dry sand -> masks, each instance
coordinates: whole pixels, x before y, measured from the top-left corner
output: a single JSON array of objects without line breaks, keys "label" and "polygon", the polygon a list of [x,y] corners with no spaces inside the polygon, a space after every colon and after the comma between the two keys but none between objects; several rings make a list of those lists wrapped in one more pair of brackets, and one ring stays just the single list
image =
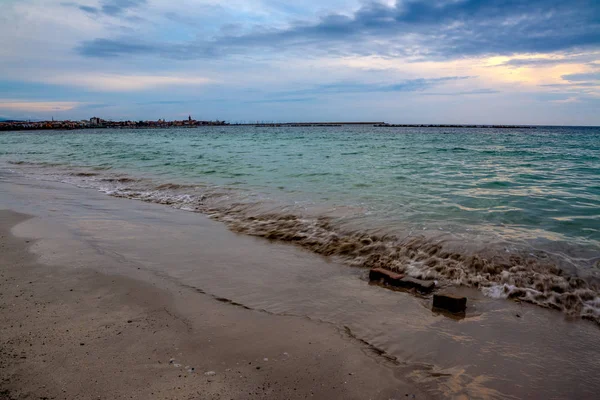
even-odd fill
[{"label": "dry sand", "polygon": [[[11,235],[10,229],[30,217],[10,211],[0,211],[0,400],[33,399],[240,399],[257,398],[280,399],[312,398],[319,399],[383,399],[426,398],[416,389],[398,378],[399,372],[365,345],[330,325],[298,317],[277,316],[236,306],[153,275],[136,280],[129,277],[104,274],[91,269],[41,264],[27,248],[35,242]],[[106,262],[116,262],[107,256]]]}]

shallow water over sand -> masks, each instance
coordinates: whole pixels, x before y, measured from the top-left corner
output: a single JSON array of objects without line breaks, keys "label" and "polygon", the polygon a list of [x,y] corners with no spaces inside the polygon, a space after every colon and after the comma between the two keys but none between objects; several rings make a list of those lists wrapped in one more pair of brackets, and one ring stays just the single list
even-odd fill
[{"label": "shallow water over sand", "polygon": [[394,232],[382,227],[370,229],[358,223],[364,210],[353,207],[298,206],[289,204],[281,199],[265,198],[260,193],[215,185],[165,182],[164,177],[147,174],[143,177],[98,167],[80,167],[62,164],[16,161],[8,161],[7,166],[9,171],[31,178],[69,183],[80,187],[96,189],[115,197],[121,197],[160,204],[183,210],[203,213],[227,224],[233,231],[297,245],[318,254],[330,257],[351,266],[367,268],[380,267],[400,272],[416,278],[435,280],[438,287],[465,286],[480,289],[485,295],[495,298],[511,298],[562,311],[568,315],[600,322],[600,251],[596,251],[594,239],[586,243],[553,241],[533,242],[506,240],[486,230],[486,224],[476,225],[461,233],[455,230],[428,228],[417,229],[409,223],[396,225]]},{"label": "shallow water over sand", "polygon": [[600,388],[600,336],[596,325],[586,321],[570,321],[559,313],[524,304],[486,298],[475,291],[469,292],[469,307],[466,319],[456,320],[431,312],[429,299],[371,286],[365,281],[363,269],[354,269],[295,247],[231,233],[221,224],[200,215],[157,205],[112,198],[96,192],[57,183],[25,180],[20,175],[1,175],[0,205],[42,217],[19,227],[16,233],[44,237],[37,250],[47,262],[60,262],[61,257],[78,257],[85,268],[86,253],[77,251],[79,242],[121,260],[122,270],[117,272],[127,274],[128,269],[143,268],[221,298],[271,313],[303,316],[332,323],[342,331],[372,345],[375,357],[379,357],[399,374],[422,384],[433,395],[479,398],[594,398]]}]

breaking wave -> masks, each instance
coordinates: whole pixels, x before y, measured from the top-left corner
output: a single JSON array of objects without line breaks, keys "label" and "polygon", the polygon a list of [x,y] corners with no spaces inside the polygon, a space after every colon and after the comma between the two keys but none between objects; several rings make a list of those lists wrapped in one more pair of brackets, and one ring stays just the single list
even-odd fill
[{"label": "breaking wave", "polygon": [[[321,255],[336,258],[351,266],[366,268],[381,267],[420,279],[437,280],[441,286],[461,285],[478,288],[487,296],[521,301],[561,311],[570,316],[588,319],[600,324],[600,258],[588,260],[592,266],[584,276],[579,269],[560,268],[561,262],[554,255],[537,251],[535,255],[528,249],[510,252],[490,244],[487,251],[475,251],[457,250],[442,238],[424,235],[409,235],[405,237],[346,227],[338,218],[321,214],[314,215],[302,209],[282,205],[254,194],[220,187],[174,183],[157,183],[151,179],[106,173],[55,169],[50,172],[44,171],[42,177],[90,188],[94,188],[113,196],[161,204],[184,210],[203,213],[226,224],[233,231],[272,240],[291,243]],[[17,162],[13,165],[30,166],[34,164]]]}]

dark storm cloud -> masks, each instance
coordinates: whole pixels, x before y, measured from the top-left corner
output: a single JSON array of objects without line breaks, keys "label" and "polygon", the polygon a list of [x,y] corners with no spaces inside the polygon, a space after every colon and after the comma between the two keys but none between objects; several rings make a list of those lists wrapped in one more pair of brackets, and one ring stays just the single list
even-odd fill
[{"label": "dark storm cloud", "polygon": [[554,66],[564,64],[574,64],[589,63],[595,60],[598,56],[594,54],[570,55],[567,54],[566,57],[556,58],[517,58],[511,59],[498,65],[518,68],[523,67],[539,67]]},{"label": "dark storm cloud", "polygon": [[[351,16],[332,14],[324,16],[315,23],[295,24],[286,29],[272,29],[266,25],[246,34],[208,38],[195,42],[172,44],[167,48],[161,43],[145,43],[143,37],[98,39],[82,43],[78,51],[87,56],[101,57],[130,54],[134,42],[138,52],[175,58],[197,58],[243,52],[252,52],[260,48],[279,52],[296,50],[315,54],[404,55],[439,59],[492,54],[540,53],[600,47],[600,3],[596,0],[574,0],[569,2],[554,0],[485,0],[444,1],[430,0],[426,1],[400,1],[393,6],[372,2],[365,4]],[[119,2],[113,0],[102,5],[103,12],[110,13],[137,5],[140,1],[134,0]]]},{"label": "dark storm cloud", "polygon": [[422,95],[437,96],[463,96],[472,95],[493,94],[497,94],[502,92],[492,89],[478,89],[476,90],[463,91],[453,92],[434,92],[422,93]]},{"label": "dark storm cloud", "polygon": [[123,53],[132,54],[147,54],[150,52],[154,52],[157,50],[155,46],[148,44],[129,42],[118,43],[112,40],[104,39],[96,39],[94,43],[93,49],[89,47],[84,47],[80,49],[80,53],[85,56],[105,57],[105,58],[122,55]]},{"label": "dark storm cloud", "polygon": [[390,84],[366,83],[344,82],[337,82],[319,85],[306,89],[278,93],[275,95],[279,97],[288,96],[293,96],[317,94],[321,95],[324,94],[381,93],[390,92],[414,92],[423,91],[438,85],[453,81],[464,80],[474,78],[467,76],[449,76],[451,77],[434,78],[430,79],[420,78],[407,80]]},{"label": "dark storm cloud", "polygon": [[592,72],[590,73],[578,73],[574,74],[562,75],[562,79],[566,80],[570,82],[577,82],[596,81],[600,81],[600,72]]},{"label": "dark storm cloud", "polygon": [[64,5],[71,6],[76,6],[81,10],[87,13],[92,14],[105,14],[111,16],[118,16],[124,13],[126,10],[139,7],[146,4],[147,0],[103,0],[99,7],[84,6],[80,6],[74,3],[63,3]]}]

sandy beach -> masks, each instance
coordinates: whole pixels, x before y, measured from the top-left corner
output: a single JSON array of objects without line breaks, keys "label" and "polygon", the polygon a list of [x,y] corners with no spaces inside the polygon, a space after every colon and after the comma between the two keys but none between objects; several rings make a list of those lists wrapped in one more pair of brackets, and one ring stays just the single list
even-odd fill
[{"label": "sandy beach", "polygon": [[348,266],[293,246],[233,233],[226,226],[203,215],[154,204],[108,196],[99,192],[62,183],[27,179],[18,175],[0,173],[0,286],[0,344],[1,348],[0,391],[4,399],[210,399],[283,398],[356,399],[449,398],[454,399],[565,398],[592,399],[600,388],[595,372],[599,369],[597,324],[565,318],[561,313],[527,304],[489,298],[474,290],[463,291],[469,298],[466,316],[456,319],[431,310],[431,297],[393,291],[368,284],[367,270]]},{"label": "sandy beach", "polygon": [[399,398],[418,393],[414,388],[395,378],[392,370],[366,346],[330,326],[302,318],[275,316],[243,308],[156,278],[136,279],[84,269],[73,270],[66,266],[41,265],[27,249],[35,242],[28,239],[15,237],[10,232],[12,227],[31,217],[4,210],[0,212],[1,314],[1,382],[0,399],[151,399],[348,398]]}]

